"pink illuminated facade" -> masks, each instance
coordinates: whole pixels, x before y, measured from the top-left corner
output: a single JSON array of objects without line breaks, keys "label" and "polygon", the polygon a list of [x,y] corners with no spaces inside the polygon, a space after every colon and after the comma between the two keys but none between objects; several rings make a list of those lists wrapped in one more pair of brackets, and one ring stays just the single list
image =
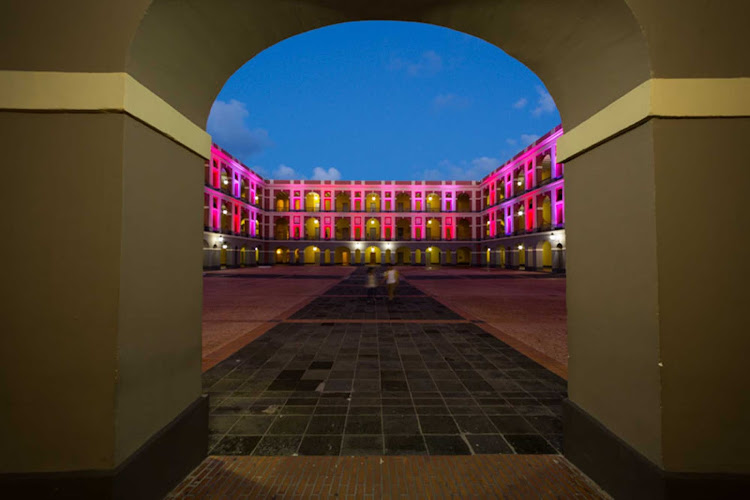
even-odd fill
[{"label": "pink illuminated facade", "polygon": [[565,267],[564,198],[563,165],[556,163],[556,142],[563,130],[558,126],[479,181],[316,181],[264,179],[214,144],[211,160],[206,165],[204,199],[204,267],[209,269],[266,264],[357,265],[364,264],[433,265],[468,265],[562,271]]}]

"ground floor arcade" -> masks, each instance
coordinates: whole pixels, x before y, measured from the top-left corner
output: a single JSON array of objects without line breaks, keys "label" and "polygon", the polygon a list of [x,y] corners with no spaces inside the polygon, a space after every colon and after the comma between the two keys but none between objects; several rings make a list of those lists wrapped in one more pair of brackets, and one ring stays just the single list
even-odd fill
[{"label": "ground floor arcade", "polygon": [[217,269],[281,264],[294,265],[362,265],[475,266],[530,270],[564,272],[565,266],[564,230],[508,237],[484,241],[392,242],[301,240],[268,241],[204,233],[204,250],[203,269]]}]

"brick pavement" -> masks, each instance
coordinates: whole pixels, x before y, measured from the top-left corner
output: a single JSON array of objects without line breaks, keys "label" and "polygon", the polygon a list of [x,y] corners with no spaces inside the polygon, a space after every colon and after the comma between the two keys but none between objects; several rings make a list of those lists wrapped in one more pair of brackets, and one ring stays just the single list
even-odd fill
[{"label": "brick pavement", "polygon": [[516,499],[601,499],[609,498],[563,458],[557,456],[485,455],[484,456],[414,457],[209,457],[166,497],[170,499],[192,498],[199,499],[328,499],[483,499],[501,498]]}]

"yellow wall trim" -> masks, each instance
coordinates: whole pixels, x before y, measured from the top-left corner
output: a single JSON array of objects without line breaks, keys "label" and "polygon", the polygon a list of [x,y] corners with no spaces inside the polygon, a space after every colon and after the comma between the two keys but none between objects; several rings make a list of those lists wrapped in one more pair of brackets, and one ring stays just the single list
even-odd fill
[{"label": "yellow wall trim", "polygon": [[728,78],[726,79],[652,79],[643,83],[560,137],[557,143],[557,161],[564,162],[595,146],[608,140],[631,127],[652,117],[668,117],[672,118],[687,117],[750,117],[750,78]]},{"label": "yellow wall trim", "polygon": [[82,73],[15,71],[0,71],[0,109],[6,110],[61,111],[93,111],[126,113],[147,124],[173,140],[206,159],[210,158],[211,138],[209,134],[128,74],[124,73]]}]

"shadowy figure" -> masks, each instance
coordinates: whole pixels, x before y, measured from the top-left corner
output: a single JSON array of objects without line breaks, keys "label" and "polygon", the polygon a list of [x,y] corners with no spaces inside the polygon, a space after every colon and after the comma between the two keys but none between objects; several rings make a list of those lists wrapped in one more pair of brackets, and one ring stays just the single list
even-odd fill
[{"label": "shadowy figure", "polygon": [[398,272],[393,266],[389,266],[385,274],[385,281],[388,293],[388,301],[391,302],[394,300],[399,277]]},{"label": "shadowy figure", "polygon": [[374,268],[369,268],[366,275],[365,286],[367,290],[367,303],[375,303],[376,301],[377,279]]}]

